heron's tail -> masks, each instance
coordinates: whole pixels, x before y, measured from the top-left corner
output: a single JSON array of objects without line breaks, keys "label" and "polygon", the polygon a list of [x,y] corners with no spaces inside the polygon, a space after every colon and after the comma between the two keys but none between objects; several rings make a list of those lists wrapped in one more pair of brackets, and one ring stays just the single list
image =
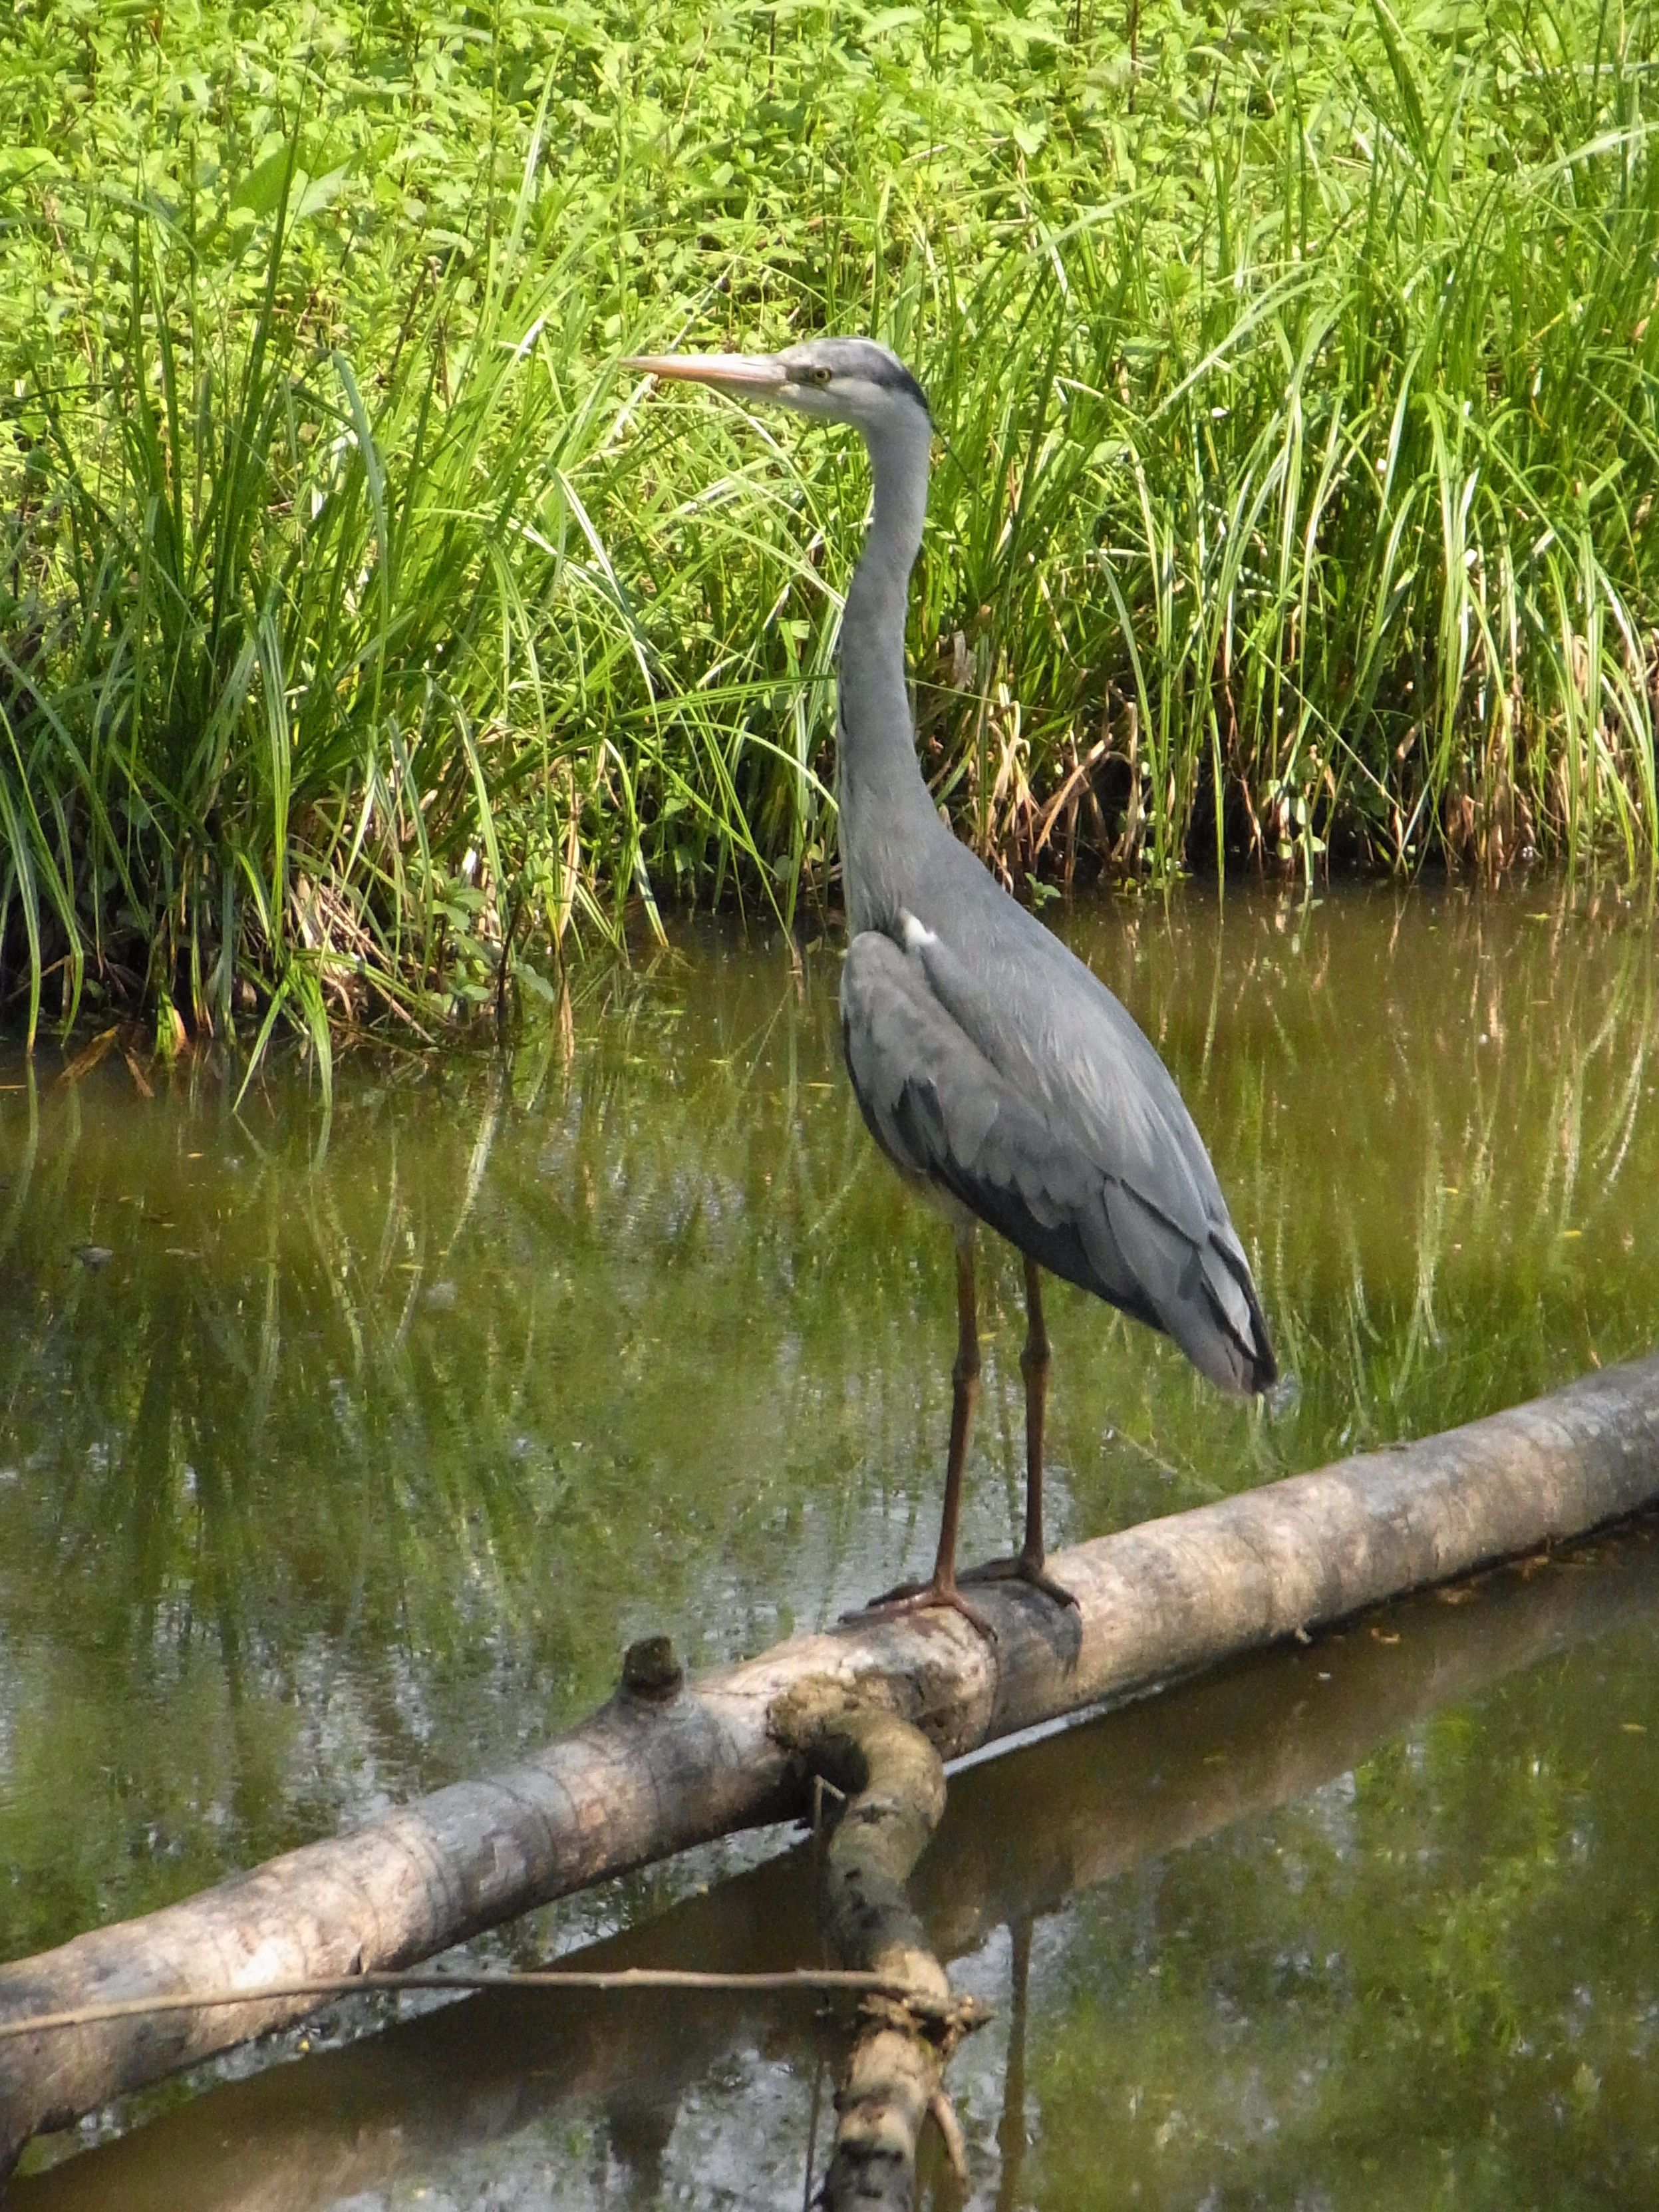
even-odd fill
[{"label": "heron's tail", "polygon": [[[1166,1332],[1206,1377],[1230,1394],[1249,1395],[1267,1389],[1277,1378],[1278,1368],[1247,1260],[1218,1197],[1199,1237],[1125,1181],[1113,1179],[1104,1186],[1104,1213],[1120,1261],[1094,1287]],[[1113,1279],[1127,1262],[1136,1296],[1127,1297]]]},{"label": "heron's tail", "polygon": [[1278,1365],[1248,1262],[1230,1228],[1224,1237],[1212,1231],[1202,1263],[1203,1286],[1213,1328],[1208,1334],[1219,1358],[1213,1364],[1182,1342],[1195,1364],[1222,1388],[1242,1394],[1258,1394],[1269,1390],[1278,1379]]}]

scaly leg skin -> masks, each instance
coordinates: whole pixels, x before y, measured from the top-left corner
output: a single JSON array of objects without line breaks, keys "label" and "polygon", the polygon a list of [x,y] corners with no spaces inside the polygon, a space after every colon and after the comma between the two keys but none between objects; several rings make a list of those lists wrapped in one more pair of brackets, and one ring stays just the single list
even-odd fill
[{"label": "scaly leg skin", "polygon": [[991,1642],[997,1641],[995,1629],[958,1589],[955,1565],[963,1468],[974,1409],[979,1392],[980,1359],[976,1317],[974,1225],[969,1222],[958,1231],[957,1244],[958,1331],[958,1352],[952,1372],[953,1403],[944,1507],[934,1569],[927,1582],[902,1585],[842,1619],[860,1622],[892,1619],[941,1607],[957,1612]]},{"label": "scaly leg skin", "polygon": [[1078,1607],[1077,1597],[1046,1575],[1042,1521],[1042,1468],[1044,1419],[1051,1352],[1042,1315],[1039,1270],[1036,1263],[1026,1256],[1024,1267],[1028,1313],[1028,1334],[1020,1364],[1025,1383],[1027,1467],[1026,1527],[1021,1551],[1012,1559],[992,1562],[968,1571],[963,1578],[966,1582],[1021,1579],[1061,1606]]}]

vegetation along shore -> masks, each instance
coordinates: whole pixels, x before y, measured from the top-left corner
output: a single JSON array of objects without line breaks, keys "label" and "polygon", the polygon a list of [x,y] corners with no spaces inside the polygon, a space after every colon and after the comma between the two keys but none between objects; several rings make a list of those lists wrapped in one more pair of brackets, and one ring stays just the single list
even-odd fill
[{"label": "vegetation along shore", "polygon": [[624,4],[82,7],[51,0],[15,12],[0,49],[0,948],[10,1019],[142,1014],[161,1039],[298,1024],[326,1060],[333,1027],[382,1012],[428,1033],[465,1007],[555,991],[560,962],[680,904],[737,902],[790,926],[835,906],[831,669],[840,600],[868,489],[847,442],[775,424],[763,439],[706,394],[641,406],[620,355],[867,329],[916,365],[938,424],[933,512],[913,593],[911,652],[927,773],[961,830],[1036,898],[1080,872],[1155,884],[1182,870],[1504,867],[1534,854],[1650,878],[1659,855],[1655,778],[1659,188],[1645,106],[1659,25],[1646,6],[1175,4]]}]

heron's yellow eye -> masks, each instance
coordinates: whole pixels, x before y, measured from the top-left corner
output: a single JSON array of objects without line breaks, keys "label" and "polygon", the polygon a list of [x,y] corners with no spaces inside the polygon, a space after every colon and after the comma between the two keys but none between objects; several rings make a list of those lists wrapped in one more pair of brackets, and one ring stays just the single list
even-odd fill
[{"label": "heron's yellow eye", "polygon": [[810,372],[811,380],[815,384],[821,386],[827,386],[830,380],[831,372],[828,367],[816,365]]}]

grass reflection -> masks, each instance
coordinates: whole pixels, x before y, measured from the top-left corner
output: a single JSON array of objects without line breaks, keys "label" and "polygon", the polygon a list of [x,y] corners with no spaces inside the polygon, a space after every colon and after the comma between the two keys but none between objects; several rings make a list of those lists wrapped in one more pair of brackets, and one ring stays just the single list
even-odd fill
[{"label": "grass reflection", "polygon": [[[839,1073],[834,956],[812,952],[798,982],[777,951],[691,930],[647,967],[585,974],[567,1012],[499,1055],[362,1056],[340,1073],[325,1151],[302,1069],[264,1071],[235,1113],[234,1070],[184,1066],[144,1100],[117,1054],[74,1083],[0,1066],[0,1951],[21,1954],[512,1753],[603,1696],[629,1636],[662,1628],[702,1663],[762,1646],[921,1564],[936,1532],[951,1332],[948,1243],[876,1158]],[[1068,1291],[1054,1298],[1053,1532],[1070,1540],[1512,1401],[1650,1342],[1659,1221],[1651,933],[1615,900],[1449,892],[1116,906],[1073,920],[1074,941],[1160,1042],[1212,1146],[1297,1389],[1273,1413],[1243,1413],[1204,1388],[1170,1347]],[[1020,1492],[1019,1277],[1006,1256],[984,1269],[988,1357],[964,1553],[1006,1549]]]}]

